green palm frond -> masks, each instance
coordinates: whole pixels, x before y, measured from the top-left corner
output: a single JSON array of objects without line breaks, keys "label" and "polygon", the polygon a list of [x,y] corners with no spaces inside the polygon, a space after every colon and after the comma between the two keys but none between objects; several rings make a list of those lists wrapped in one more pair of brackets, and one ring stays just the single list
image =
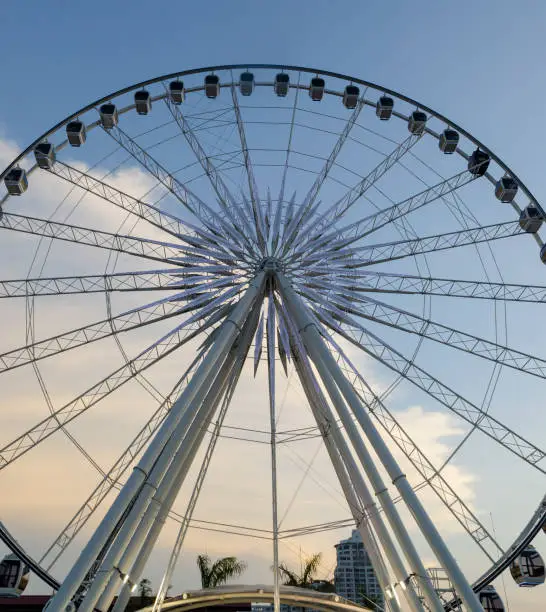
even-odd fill
[{"label": "green palm frond", "polygon": [[246,570],[246,563],[238,560],[233,556],[220,559],[210,566],[210,560],[207,556],[208,566],[208,576],[207,585],[202,588],[213,588],[226,583],[231,578],[239,576]]},{"label": "green palm frond", "polygon": [[202,588],[210,588],[211,569],[210,567],[211,563],[210,556],[206,555],[198,555],[197,560],[197,564],[200,572]]},{"label": "green palm frond", "polygon": [[278,567],[283,583],[288,586],[301,586],[301,580],[299,576],[294,572],[290,570],[287,566],[281,563]]},{"label": "green palm frond", "polygon": [[302,586],[310,585],[313,581],[316,573],[319,567],[321,562],[322,554],[318,553],[306,559],[302,576]]}]

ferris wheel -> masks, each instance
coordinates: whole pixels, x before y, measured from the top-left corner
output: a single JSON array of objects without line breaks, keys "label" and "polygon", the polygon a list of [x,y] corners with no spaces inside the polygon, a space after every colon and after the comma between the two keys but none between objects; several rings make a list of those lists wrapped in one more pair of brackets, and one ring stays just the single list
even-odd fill
[{"label": "ferris wheel", "polygon": [[[504,610],[492,582],[509,567],[518,585],[537,586],[544,582],[544,562],[532,543],[546,521],[544,432],[537,417],[546,365],[535,349],[546,284],[538,282],[546,257],[541,231],[546,213],[522,180],[492,151],[452,121],[404,95],[354,77],[302,67],[265,65],[231,65],[184,71],[151,79],[96,100],[48,130],[12,161],[1,176],[6,188],[1,218],[4,270],[0,284],[0,305],[6,327],[0,359],[6,403],[29,406],[12,424],[8,413],[0,444],[0,482],[14,470],[22,483],[31,456],[66,447],[96,482],[90,493],[74,492],[73,512],[47,546],[34,550],[6,520],[0,535],[13,553],[0,565],[0,593],[21,591],[29,567],[57,590],[48,611],[107,610],[117,594],[116,612],[123,610],[150,557],[166,521],[181,523],[153,610],[161,610],[216,446],[223,436],[269,445],[267,483],[271,487],[270,536],[274,570],[279,564],[280,525],[278,491],[284,478],[278,462],[279,447],[311,438],[320,439],[337,477],[351,522],[359,530],[390,610]],[[424,406],[412,414],[426,423],[427,411],[448,415],[457,424],[447,456],[432,458],[400,414],[403,407]],[[240,387],[258,373],[256,402],[264,400],[267,430],[228,420]],[[305,428],[281,427],[281,385],[297,386],[314,424]],[[449,479],[459,461],[468,463],[481,476],[478,499],[466,501]],[[65,576],[54,569],[82,532],[88,540]],[[458,531],[458,541],[446,537],[428,506],[431,496]],[[506,505],[502,542],[484,518],[484,511],[501,513]],[[325,521],[293,530],[294,536],[333,528]],[[117,453],[104,459],[100,443],[118,441]],[[128,423],[111,427],[109,411],[116,409]],[[275,606],[279,604],[279,574],[273,571]],[[437,587],[439,570],[451,586],[448,592]]]}]

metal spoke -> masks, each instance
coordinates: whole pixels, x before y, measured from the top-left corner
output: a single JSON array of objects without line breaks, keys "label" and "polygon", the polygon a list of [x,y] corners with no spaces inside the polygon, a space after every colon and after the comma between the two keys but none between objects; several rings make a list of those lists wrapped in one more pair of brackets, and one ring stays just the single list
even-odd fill
[{"label": "metal spoke", "polygon": [[546,286],[502,283],[431,277],[370,271],[350,271],[334,277],[350,284],[341,285],[354,291],[404,294],[428,295],[521,302],[541,303],[546,301]]},{"label": "metal spoke", "polygon": [[[97,341],[114,335],[143,327],[193,310],[204,305],[205,301],[215,299],[216,303],[221,303],[225,297],[221,291],[234,284],[230,278],[221,279],[207,283],[200,283],[198,291],[206,293],[211,290],[215,292],[208,297],[200,295],[195,298],[195,288],[191,288],[164,299],[159,300],[92,323],[4,353],[0,354],[0,373],[14,369]],[[185,300],[186,304],[182,305]]]},{"label": "metal spoke", "polygon": [[540,471],[546,473],[545,459],[546,453],[514,431],[490,415],[418,366],[377,336],[364,328],[353,320],[348,323],[336,324],[323,310],[320,317],[326,325],[331,327],[356,346],[390,369],[396,372],[470,424]]},{"label": "metal spoke", "polygon": [[474,513],[470,509],[446,480],[442,474],[432,463],[407,433],[381,399],[373,390],[334,339],[325,334],[327,339],[334,353],[338,354],[338,362],[342,362],[362,400],[370,412],[379,422],[393,441],[403,453],[423,479],[432,489],[447,508],[492,562],[499,553],[503,555],[503,550]]},{"label": "metal spoke", "polygon": [[[0,281],[0,298],[23,297],[31,297],[49,295],[62,295],[104,292],[128,292],[152,290],[177,290],[175,279],[181,274],[174,268],[169,269],[82,276],[65,276],[28,279],[17,279]],[[191,270],[200,271],[201,267]],[[186,267],[183,275],[188,271]]]},{"label": "metal spoke", "polygon": [[72,184],[85,190],[142,219],[172,235],[183,240],[186,234],[199,233],[198,229],[172,214],[162,210],[156,206],[142,201],[119,190],[107,183],[77,169],[67,164],[57,160],[48,171],[52,174],[59,177]]},{"label": "metal spoke", "polygon": [[400,259],[407,257],[481,243],[509,237],[524,234],[517,221],[512,221],[430,236],[381,244],[369,245],[350,249],[336,257],[334,254],[333,259],[349,259],[357,254],[363,256],[362,260],[346,263],[347,268],[356,268],[368,265]]},{"label": "metal spoke", "polygon": [[476,179],[476,175],[466,170],[387,208],[380,210],[334,232],[321,236],[317,244],[297,254],[310,253],[334,241],[339,241],[339,235],[343,236],[342,243],[346,246],[361,239],[395,221],[439,199]]},{"label": "metal spoke", "polygon": [[0,218],[0,228],[36,235],[109,250],[153,260],[176,264],[182,245],[179,245],[125,235],[106,232],[69,224],[49,221],[42,219],[4,212]]},{"label": "metal spoke", "polygon": [[107,318],[33,343],[4,353],[0,354],[0,373],[14,369],[91,343],[114,335],[121,332],[136,329],[149,324],[167,319],[180,313],[181,305],[177,302],[166,302],[162,300],[118,315],[111,318]]},{"label": "metal spoke", "polygon": [[[319,193],[321,188],[346,141],[365,104],[364,93],[359,99],[356,106],[347,120],[343,129],[338,138],[325,163],[310,189],[303,200],[302,207],[305,215],[313,205]],[[303,223],[306,218],[302,218]]]},{"label": "metal spoke", "polygon": [[326,161],[300,206],[297,214],[290,226],[286,228],[285,237],[285,242],[282,254],[284,255],[289,252],[293,245],[294,240],[299,232],[301,228],[305,227],[307,221],[314,218],[314,213],[318,209],[318,205],[314,206],[317,197],[323,184],[327,177],[350,133],[364,105],[364,97],[361,97],[346,123]]},{"label": "metal spoke", "polygon": [[325,211],[313,225],[313,230],[312,237],[318,234],[327,227],[334,223],[340,218],[383,176],[420,140],[421,135],[412,134],[402,142],[388,155],[363,179],[358,184],[353,187],[340,199],[333,205]]},{"label": "metal spoke", "polygon": [[113,488],[120,485],[122,478],[140,452],[149,442],[167,415],[176,399],[187,385],[193,372],[197,368],[206,352],[202,349],[172,390],[150,418],[140,430],[125,450],[106,473],[100,482],[83,504],[42,556],[39,562],[41,565],[47,562],[47,570],[52,567],[77,534],[85,525],[94,512]]},{"label": "metal spoke", "polygon": [[250,201],[254,219],[258,241],[262,253],[265,253],[267,232],[265,225],[257,184],[254,175],[243,122],[239,105],[237,92],[233,83],[231,84],[231,92],[233,104],[245,167],[249,189]]},{"label": "metal spoke", "polygon": [[298,72],[298,78],[291,115],[289,135],[287,144],[285,161],[283,167],[283,172],[278,200],[278,206],[282,208],[284,200],[284,194],[289,164],[290,153],[292,152],[292,142],[294,133],[296,112],[298,109],[298,101],[300,90],[301,72]]},{"label": "metal spoke", "polygon": [[[494,362],[513,369],[542,378],[546,378],[546,360],[511,348],[436,322],[371,298],[366,298],[366,302],[353,307],[357,315],[406,332],[414,334],[439,343]],[[328,299],[335,302],[336,298],[332,296]],[[338,303],[339,307],[343,309],[343,303]]]},{"label": "metal spoke", "polygon": [[[180,110],[171,100],[167,95],[164,100],[170,112],[184,137],[209,180],[218,198],[218,200],[224,212],[231,220],[233,226],[238,227],[237,220],[233,213],[237,211],[239,220],[245,221],[238,204],[223,180],[220,173],[204,150],[197,137],[195,132],[192,128],[184,115]],[[247,245],[253,251],[255,246],[242,235]]]},{"label": "metal spoke", "polygon": [[186,186],[177,179],[160,164],[144,149],[118,127],[104,131],[110,136],[121,146],[126,150],[166,188],[176,197],[178,201],[210,230],[214,232],[216,227],[220,227],[233,240],[237,243],[241,243],[241,234],[229,223],[215,212]]},{"label": "metal spoke", "polygon": [[198,474],[187,507],[182,520],[166,571],[157,593],[152,612],[160,612],[164,600],[168,589],[189,527],[192,520],[193,514],[217,443],[226,414],[232,400],[242,368],[244,361],[243,359],[237,370],[232,373],[232,380],[230,380],[213,430]]},{"label": "metal spoke", "polygon": [[19,457],[38,445],[54,433],[132,379],[139,373],[150,367],[169,354],[196,336],[202,330],[203,326],[195,326],[192,317],[143,351],[139,355],[117,370],[56,411],[51,415],[5,446],[0,451],[0,471]]}]

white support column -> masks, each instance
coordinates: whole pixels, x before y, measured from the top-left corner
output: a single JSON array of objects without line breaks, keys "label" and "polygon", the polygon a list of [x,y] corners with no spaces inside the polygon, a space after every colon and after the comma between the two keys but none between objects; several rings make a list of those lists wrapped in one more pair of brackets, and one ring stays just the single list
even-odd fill
[{"label": "white support column", "polygon": [[[127,541],[125,548],[117,565],[119,572],[112,573],[109,581],[98,601],[96,608],[105,612],[109,607],[114,595],[120,584],[120,573],[127,576],[130,581],[134,583],[137,579],[131,569],[141,550],[149,540],[149,536],[152,532],[154,536],[150,541],[152,549],[178,492],[184,481],[207,430],[208,426],[228,381],[234,363],[227,359],[203,401],[202,406],[198,407],[196,416],[167,471],[161,480],[150,504],[133,533]],[[91,612],[92,608],[88,609],[82,604],[78,612]]]},{"label": "white support column", "polygon": [[116,538],[109,549],[93,582],[79,608],[79,612],[91,612],[96,607],[100,596],[102,604],[107,608],[120,582],[128,572],[129,568],[159,512],[164,498],[172,483],[179,475],[183,479],[189,466],[185,461],[201,434],[201,429],[211,411],[211,401],[207,402],[207,397],[214,397],[222,388],[226,381],[226,374],[231,368],[231,364],[226,360],[219,374],[211,373],[186,411],[187,418],[181,421],[179,428],[188,423],[182,432],[177,429],[163,450],[124,522]]},{"label": "white support column", "polygon": [[277,484],[276,428],[275,383],[275,309],[272,288],[270,284],[268,300],[267,331],[266,337],[267,343],[268,378],[270,417],[271,455],[272,477],[272,520],[273,542],[273,562],[274,584],[274,612],[280,612],[280,597],[278,536],[278,507]]},{"label": "white support column", "polygon": [[266,273],[261,272],[250,282],[246,291],[226,321],[212,347],[183,393],[174,404],[169,414],[156,435],[96,530],[54,597],[47,604],[47,612],[65,612],[71,599],[75,594],[118,523],[146,479],[152,467],[185,414],[185,409],[195,396],[209,375],[226,355],[238,335],[241,324],[245,319],[254,301],[263,290]]},{"label": "white support column", "polygon": [[[343,491],[346,500],[362,538],[366,551],[372,560],[372,564],[383,592],[386,593],[392,582],[385,564],[382,558],[368,523],[368,519],[357,497],[340,455],[339,449],[336,449],[324,418],[308,386],[304,384],[304,390],[326,447],[329,456]],[[400,608],[395,600],[386,600],[389,608],[392,612],[399,612]],[[300,380],[304,381],[300,373]]]},{"label": "white support column", "polygon": [[[278,272],[277,280],[288,310],[292,313],[299,327],[306,346],[313,359],[327,389],[333,392],[332,402],[338,407],[334,397],[341,392],[404,501],[410,510],[417,524],[440,562],[446,571],[458,594],[464,602],[469,612],[484,612],[477,597],[420,501],[367,413],[363,408],[359,397],[345,377],[338,364],[326,346],[316,325],[299,297],[293,290],[282,274]],[[376,493],[385,503],[384,508],[395,532],[403,544],[404,552],[412,558],[412,569],[419,576],[423,576],[422,582],[428,602],[432,609],[442,611],[443,607],[435,592],[432,598],[430,592],[432,588],[428,576],[421,573],[423,567],[419,557],[413,558],[415,549],[397,513],[396,509],[368,452],[362,444],[366,454],[364,466],[373,484]],[[345,414],[344,427],[354,426],[353,421]]]},{"label": "white support column", "polygon": [[[423,608],[410,583],[406,584],[408,574],[378,511],[367,485],[358,468],[345,439],[335,424],[335,419],[310,367],[299,337],[295,337],[295,351],[298,358],[295,362],[297,370],[319,428],[323,434],[323,438],[337,475],[366,547],[371,546],[371,556],[373,562],[375,542],[372,533],[365,533],[368,517],[373,526],[385,551],[386,555],[399,583],[405,585],[402,589],[402,595],[413,612],[423,612]],[[380,555],[376,555],[374,568],[378,567],[377,574],[384,593],[387,587],[394,589],[393,583],[390,579]],[[393,608],[397,607],[396,592],[393,590],[394,603],[390,602]],[[364,506],[363,510],[356,497],[357,493]],[[381,584],[381,574],[385,576]]]},{"label": "white support column", "polygon": [[[199,432],[196,440],[174,479],[169,479],[167,475],[164,480],[169,483],[169,489],[166,494],[158,515],[151,527],[142,546],[137,554],[131,568],[127,570],[130,579],[123,587],[111,612],[123,612],[131,595],[132,585],[137,584],[147,561],[154,547],[180,489],[202,443],[209,425],[221,399],[233,375],[237,369],[236,378],[240,372],[241,363],[230,362],[228,356],[229,371],[225,377],[221,389],[217,390],[212,388],[205,401],[205,405],[208,412],[206,422],[199,427]],[[98,602],[97,608],[102,611],[108,609],[114,594],[105,592]],[[120,567],[129,561],[122,559],[120,563]]]}]

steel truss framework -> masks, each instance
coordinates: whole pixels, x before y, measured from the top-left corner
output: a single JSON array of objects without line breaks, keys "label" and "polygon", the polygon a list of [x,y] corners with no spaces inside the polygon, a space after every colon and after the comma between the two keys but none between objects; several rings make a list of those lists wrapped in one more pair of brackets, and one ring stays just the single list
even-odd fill
[{"label": "steel truss framework", "polygon": [[[57,158],[46,171],[49,178],[84,196],[97,198],[121,211],[135,224],[132,230],[114,232],[13,212],[7,194],[1,201],[0,229],[33,235],[40,240],[81,245],[156,267],[85,275],[32,276],[0,282],[0,298],[26,298],[28,317],[26,345],[0,352],[0,373],[31,365],[38,374],[41,362],[109,338],[117,342],[125,363],[58,409],[49,402],[50,415],[0,448],[0,471],[59,431],[90,409],[134,379],[153,390],[144,373],[169,355],[199,338],[195,359],[167,393],[154,393],[159,405],[108,470],[100,468],[100,482],[36,563],[2,525],[0,536],[58,590],[48,607],[49,612],[107,610],[118,593],[113,612],[121,612],[140,577],[166,520],[173,517],[181,525],[153,610],[161,610],[218,438],[224,433],[223,421],[247,361],[253,362],[254,373],[263,361],[267,369],[272,451],[272,528],[253,535],[272,540],[274,567],[278,567],[278,540],[333,527],[329,524],[280,531],[277,512],[277,445],[314,436],[321,436],[352,517],[370,555],[390,611],[451,610],[462,601],[466,610],[482,611],[475,593],[500,574],[532,539],[546,518],[545,502],[506,552],[447,480],[442,466],[435,465],[405,430],[383,396],[352,361],[340,342],[344,340],[434,401],[538,471],[546,472],[546,451],[419,364],[419,346],[439,344],[492,365],[494,374],[504,368],[542,380],[546,375],[546,359],[433,319],[427,307],[420,313],[390,297],[420,295],[429,306],[431,298],[461,298],[494,304],[545,302],[546,286],[437,277],[420,271],[436,253],[465,253],[525,234],[516,217],[482,224],[458,195],[474,185],[509,175],[517,181],[520,192],[511,205],[517,214],[529,204],[545,213],[526,186],[496,155],[461,128],[430,109],[402,95],[361,80],[321,71],[316,74],[364,87],[354,107],[345,116],[327,156],[314,156],[320,163],[309,186],[285,200],[287,177],[298,152],[294,145],[301,94],[310,88],[302,79],[314,69],[269,66],[215,66],[228,77],[220,83],[232,102],[213,114],[189,112],[169,94],[168,80],[210,73],[209,68],[163,76],[115,93],[85,107],[40,137],[9,165],[23,164],[37,143],[54,138],[69,121],[95,112],[103,102],[120,99],[139,88],[157,86],[152,104],[161,106],[202,174],[187,180],[122,124],[134,105],[119,106],[119,124],[102,126],[100,121],[85,121],[89,133],[97,129],[154,182],[155,188],[140,199],[118,188],[110,178],[94,176],[94,170]],[[277,200],[270,186],[261,187],[262,167],[255,159],[246,106],[234,70],[267,70],[270,77],[255,86],[272,87],[274,70],[296,73],[286,149]],[[345,147],[356,141],[361,118],[373,104],[372,92],[390,94],[407,107],[393,112],[393,121],[407,121],[412,108],[419,107],[434,119],[424,130],[395,141],[371,169],[359,170],[357,182],[347,185],[340,180]],[[473,166],[436,180],[385,206],[376,205],[390,176],[415,156],[422,140],[439,139],[440,128],[453,127],[465,139],[454,156],[468,161],[473,146],[487,152],[494,167],[481,174]],[[394,445],[488,559],[490,568],[471,586],[385,440]],[[39,297],[98,293],[106,298],[108,316],[57,334],[35,338],[33,312]],[[303,431],[276,432],[276,379],[282,372],[296,373],[316,423]],[[111,491],[117,495],[62,584],[56,585],[49,572]],[[447,603],[439,595],[397,506],[404,504],[454,589],[457,598]],[[416,230],[415,219],[443,204],[460,223],[455,231]],[[209,432],[206,451],[184,515],[176,513],[172,506]],[[159,323],[171,327],[134,356],[128,356],[119,338],[142,329],[156,330]],[[238,140],[220,155],[207,150],[206,128],[234,130]],[[115,313],[111,308],[113,294],[141,297],[158,290],[161,297]],[[399,337],[419,339],[414,353],[393,345],[379,330],[398,331]],[[210,190],[206,198],[191,182],[204,178]],[[338,197],[321,202],[321,195],[336,184]],[[185,88],[186,96],[201,95],[202,83]],[[280,601],[277,571],[272,596],[277,609]],[[54,145],[58,155],[68,145],[64,139]],[[31,191],[38,166],[28,170]],[[328,88],[326,95],[340,98],[344,92]],[[243,171],[236,187],[230,170]],[[146,228],[162,235],[162,239],[147,238]],[[419,273],[406,272],[410,261]]]}]

